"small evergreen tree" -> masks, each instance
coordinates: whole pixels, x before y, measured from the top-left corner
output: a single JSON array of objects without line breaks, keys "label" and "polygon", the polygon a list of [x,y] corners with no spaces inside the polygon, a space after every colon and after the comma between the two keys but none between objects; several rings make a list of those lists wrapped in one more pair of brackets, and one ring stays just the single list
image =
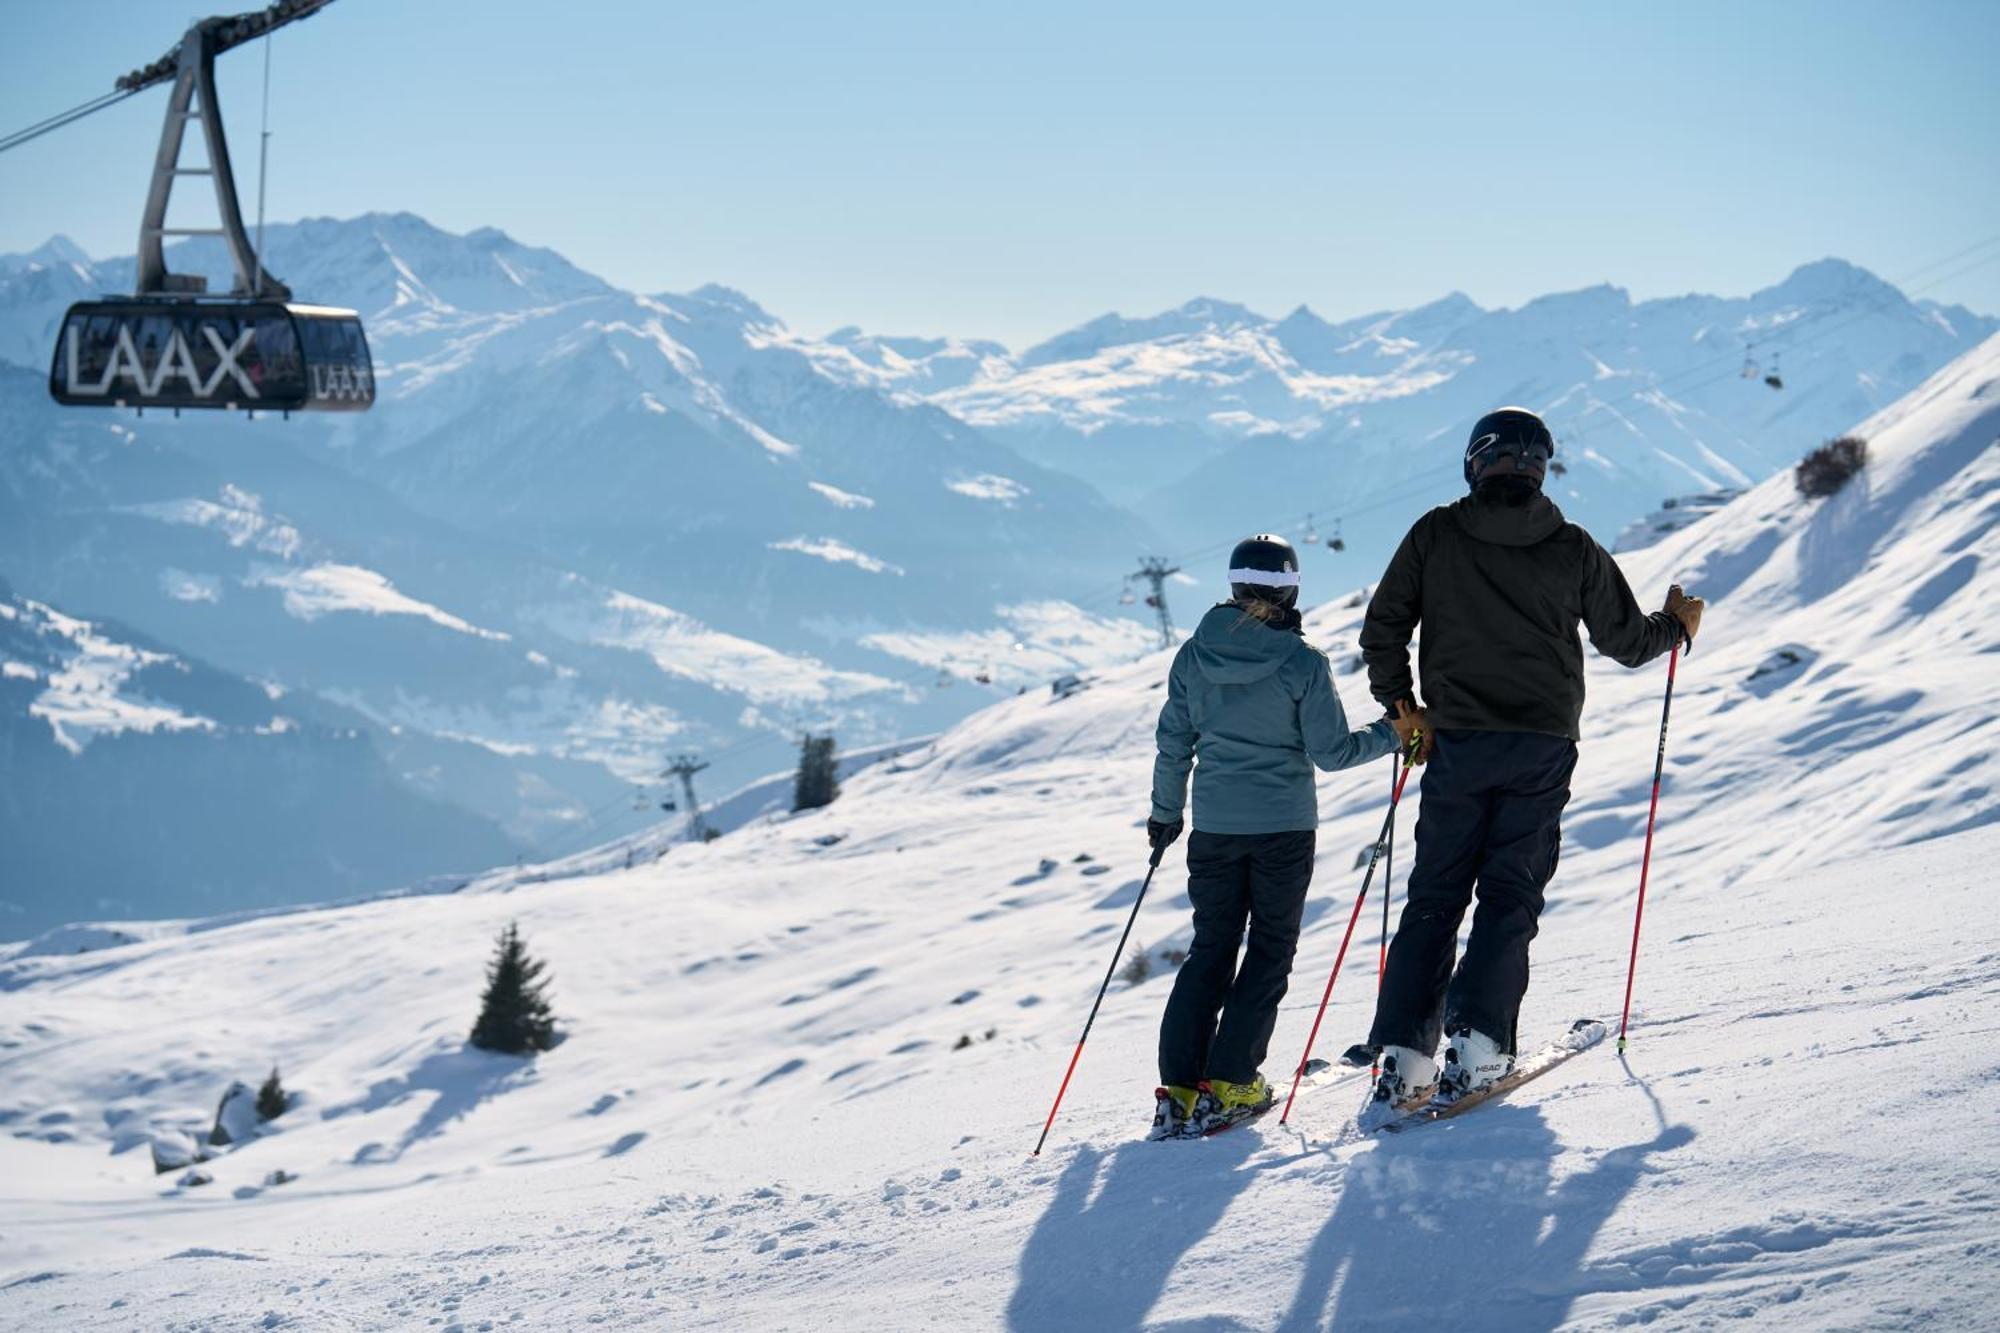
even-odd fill
[{"label": "small evergreen tree", "polygon": [[510,1054],[526,1054],[551,1049],[555,1036],[553,1015],[545,993],[549,981],[542,976],[546,964],[528,957],[514,922],[499,935],[494,960],[489,964],[482,1006],[470,1038],[471,1044],[482,1049]]},{"label": "small evergreen tree", "polygon": [[282,1085],[278,1068],[274,1067],[258,1090],[255,1106],[260,1120],[273,1120],[285,1113],[289,1103],[289,1097]]},{"label": "small evergreen tree", "polygon": [[801,737],[799,766],[795,783],[794,812],[828,806],[839,796],[839,787],[834,736],[830,733],[820,738],[807,734]]},{"label": "small evergreen tree", "polygon": [[1135,941],[1124,966],[1120,972],[1120,976],[1128,985],[1136,986],[1144,982],[1152,975],[1153,967],[1150,952],[1142,942]]}]

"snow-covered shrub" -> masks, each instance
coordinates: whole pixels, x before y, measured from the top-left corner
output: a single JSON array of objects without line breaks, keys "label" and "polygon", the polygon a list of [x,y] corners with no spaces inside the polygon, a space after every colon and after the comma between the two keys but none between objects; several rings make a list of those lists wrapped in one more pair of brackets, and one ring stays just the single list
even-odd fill
[{"label": "snow-covered shrub", "polygon": [[1135,986],[1144,982],[1152,975],[1153,966],[1150,951],[1141,943],[1135,942],[1126,962],[1119,975],[1129,985]]},{"label": "snow-covered shrub", "polygon": [[1862,469],[1867,460],[1867,443],[1858,437],[1844,436],[1826,443],[1806,455],[1795,469],[1795,482],[1798,492],[1806,498],[1821,498],[1837,494],[1852,477]]},{"label": "snow-covered shrub", "polygon": [[470,1041],[477,1048],[509,1054],[526,1054],[549,1050],[555,1042],[554,1016],[545,993],[549,981],[542,976],[546,964],[528,957],[515,923],[510,923],[498,939],[495,956],[488,969],[487,985]]}]

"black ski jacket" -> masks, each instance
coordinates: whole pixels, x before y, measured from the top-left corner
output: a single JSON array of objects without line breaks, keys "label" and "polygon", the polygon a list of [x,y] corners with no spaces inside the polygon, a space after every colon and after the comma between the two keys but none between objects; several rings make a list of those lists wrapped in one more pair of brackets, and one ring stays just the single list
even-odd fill
[{"label": "black ski jacket", "polygon": [[1554,503],[1539,494],[1520,507],[1470,496],[1420,517],[1400,544],[1369,604],[1360,637],[1372,694],[1388,708],[1397,698],[1414,698],[1407,647],[1420,622],[1422,700],[1434,728],[1534,732],[1577,738],[1585,693],[1579,621],[1587,628],[1594,648],[1629,668],[1639,666],[1672,648],[1680,633],[1679,622],[1664,612],[1644,613],[1612,557],[1582,528],[1566,521]]}]

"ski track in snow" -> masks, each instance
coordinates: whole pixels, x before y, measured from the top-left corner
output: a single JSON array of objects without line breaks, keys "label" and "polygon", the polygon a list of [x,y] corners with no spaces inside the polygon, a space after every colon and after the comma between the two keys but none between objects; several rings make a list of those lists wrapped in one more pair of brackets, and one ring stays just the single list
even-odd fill
[{"label": "ski track in snow", "polygon": [[[1606,1043],[1489,1107],[1403,1136],[1358,1137],[1355,1081],[1306,1090],[1292,1115],[1191,1144],[1147,1144],[1154,1036],[1172,971],[1157,956],[1188,937],[1179,848],[1168,857],[1133,931],[1157,960],[1149,980],[1114,982],[1043,1158],[1027,1156],[1143,871],[1143,796],[1164,657],[1105,672],[1072,698],[1027,694],[982,711],[928,747],[857,772],[834,807],[746,825],[719,842],[625,870],[253,918],[208,929],[64,934],[78,948],[0,947],[0,1327],[1329,1329],[1429,1327],[1443,1314],[1493,1329],[1715,1327],[1750,1318],[1792,1328],[1986,1328],[2000,1288],[1999,951],[1987,921],[1997,857],[1994,490],[2000,487],[2000,338],[1862,427],[1875,461],[1841,496],[1808,505],[1780,477],[1622,564],[1649,604],[1672,577],[1713,598],[1702,644],[1681,670],[1628,1056]],[[1585,1013],[1616,1023],[1664,674],[1592,663],[1585,744],[1522,1027],[1532,1042]],[[1320,872],[1266,1072],[1279,1076],[1303,1043],[1388,785],[1385,765],[1321,780]],[[511,919],[550,968],[565,1042],[530,1064],[463,1048],[492,936]],[[145,1144],[156,1129],[204,1130],[222,1087],[277,1063],[301,1101],[265,1135],[207,1163],[211,1185],[152,1175]],[[1374,912],[1367,912],[1319,1041],[1328,1056],[1361,1033],[1372,1004]],[[1364,691],[1348,660],[1360,611],[1338,599],[1308,617],[1352,709]]]}]

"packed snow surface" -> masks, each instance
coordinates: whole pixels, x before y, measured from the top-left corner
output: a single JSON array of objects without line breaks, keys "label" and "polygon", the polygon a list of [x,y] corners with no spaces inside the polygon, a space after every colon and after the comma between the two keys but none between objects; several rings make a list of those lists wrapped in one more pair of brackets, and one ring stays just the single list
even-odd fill
[{"label": "packed snow surface", "polygon": [[[923,748],[853,774],[837,804],[573,879],[499,876],[462,893],[102,936],[0,950],[0,1323],[29,1327],[565,1327],[1175,1329],[1432,1327],[1442,1310],[1491,1328],[1703,1327],[1749,1318],[1797,1328],[1986,1327],[2000,1291],[2000,1067],[1993,1059],[2000,958],[1988,921],[2000,828],[1994,562],[2000,558],[2000,340],[1990,341],[1863,426],[1872,461],[1837,497],[1805,502],[1782,476],[1621,563],[1648,604],[1674,579],[1713,599],[1698,650],[1680,663],[1628,1055],[1605,1043],[1499,1103],[1402,1137],[1360,1139],[1353,1079],[1304,1092],[1288,1127],[1271,1120],[1199,1143],[1147,1144],[1155,1026],[1188,925],[1180,847],[1171,850],[1136,915],[1152,976],[1114,981],[1044,1155],[1027,1156],[1143,877],[1145,795],[1164,654],[1100,674],[1066,698],[1036,690],[991,706]],[[1586,1015],[1617,1021],[1667,664],[1629,673],[1594,658],[1582,753],[1522,1028],[1531,1043]],[[1265,1071],[1280,1079],[1303,1045],[1390,783],[1387,762],[1320,781],[1320,863],[1295,977]],[[511,920],[551,969],[564,1043],[530,1063],[464,1047],[492,938]],[[206,1128],[223,1089],[277,1065],[299,1102],[265,1134],[186,1175],[153,1175],[149,1141]],[[1366,910],[1319,1041],[1326,1056],[1362,1036],[1371,1007],[1376,917]],[[1352,648],[1361,610],[1344,598],[1307,617],[1351,709],[1367,715]]]}]

